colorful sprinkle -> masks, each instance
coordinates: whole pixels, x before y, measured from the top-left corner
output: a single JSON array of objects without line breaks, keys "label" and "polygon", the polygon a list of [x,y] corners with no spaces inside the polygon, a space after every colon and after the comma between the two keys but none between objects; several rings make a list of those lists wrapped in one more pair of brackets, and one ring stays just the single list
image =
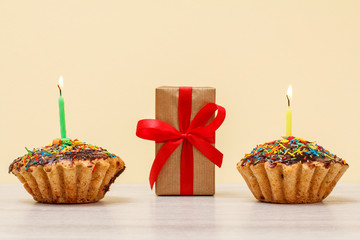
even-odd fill
[{"label": "colorful sprinkle", "polygon": [[245,156],[242,160],[244,165],[247,162],[251,162],[252,164],[256,164],[262,161],[270,161],[274,163],[281,162],[288,164],[297,162],[316,161],[320,159],[327,162],[331,161],[340,162],[346,165],[346,162],[322,147],[314,142],[307,141],[303,139],[291,136],[286,137],[282,137],[282,139],[269,142],[261,145],[257,145],[251,152],[250,154],[245,154]]},{"label": "colorful sprinkle", "polygon": [[78,139],[72,140],[62,141],[60,145],[58,140],[54,140],[53,143],[46,146],[42,148],[37,148],[32,151],[25,147],[28,153],[25,155],[16,159],[9,167],[9,173],[14,167],[17,169],[21,168],[24,165],[27,171],[32,166],[50,164],[60,160],[66,160],[73,161],[77,159],[82,160],[93,160],[97,158],[113,158],[117,156],[109,152],[105,149],[79,141]]}]

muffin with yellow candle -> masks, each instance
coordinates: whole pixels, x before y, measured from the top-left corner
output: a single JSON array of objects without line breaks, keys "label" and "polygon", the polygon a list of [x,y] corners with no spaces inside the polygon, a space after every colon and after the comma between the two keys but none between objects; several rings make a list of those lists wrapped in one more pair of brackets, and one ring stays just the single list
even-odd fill
[{"label": "muffin with yellow candle", "polygon": [[259,201],[275,203],[310,203],[322,201],[329,195],[344,172],[348,169],[349,165],[343,160],[317,144],[298,138],[292,136],[288,136],[281,139],[266,143],[255,147],[250,154],[246,154],[244,158],[237,164],[237,168],[243,177],[254,196]]},{"label": "muffin with yellow candle", "polygon": [[84,143],[76,139],[63,141],[57,138],[53,143],[41,148],[37,148],[30,151],[25,155],[14,160],[9,167],[9,172],[14,173],[23,184],[25,188],[33,197],[37,201],[47,203],[88,203],[98,201],[104,197],[110,186],[115,180],[125,169],[125,163],[117,156],[100,147]]}]

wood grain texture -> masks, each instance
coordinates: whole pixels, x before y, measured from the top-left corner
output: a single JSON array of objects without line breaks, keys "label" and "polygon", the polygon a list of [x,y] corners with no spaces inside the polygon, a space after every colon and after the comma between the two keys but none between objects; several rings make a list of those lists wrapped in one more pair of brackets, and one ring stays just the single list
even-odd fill
[{"label": "wood grain texture", "polygon": [[245,184],[237,185],[217,185],[215,196],[197,196],[193,197],[169,196],[157,196],[149,190],[149,185],[113,185],[110,191],[104,199],[96,203],[76,205],[78,204],[58,205],[36,203],[20,184],[6,185],[0,185],[0,239],[119,239],[145,239],[149,240],[172,239],[289,239],[360,239],[360,183],[350,184],[343,184],[339,183],[329,197],[320,203],[300,205],[292,204],[274,204],[258,202],[252,195]]}]

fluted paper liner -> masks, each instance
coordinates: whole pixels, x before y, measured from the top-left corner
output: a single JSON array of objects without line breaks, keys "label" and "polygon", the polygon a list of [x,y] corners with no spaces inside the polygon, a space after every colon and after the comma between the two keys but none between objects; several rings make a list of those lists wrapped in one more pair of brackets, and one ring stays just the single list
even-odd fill
[{"label": "fluted paper liner", "polygon": [[64,160],[49,165],[41,166],[31,166],[27,171],[24,165],[19,169],[13,169],[12,171],[24,185],[25,189],[31,194],[36,201],[47,203],[89,203],[98,201],[104,197],[110,186],[114,182],[115,178],[121,174],[125,168],[125,163],[118,157],[113,158],[88,160],[75,160],[72,162]]},{"label": "fluted paper liner", "polygon": [[237,165],[237,169],[243,177],[254,196],[258,201],[277,203],[312,203],[321,201],[329,195],[338,181],[347,169],[349,166],[344,164],[331,162],[327,168],[322,162],[315,162],[310,164],[306,163],[299,163],[288,165],[281,163],[277,163],[275,167],[271,166],[269,162],[260,163],[253,165],[248,162],[243,166],[242,166],[240,161]]}]

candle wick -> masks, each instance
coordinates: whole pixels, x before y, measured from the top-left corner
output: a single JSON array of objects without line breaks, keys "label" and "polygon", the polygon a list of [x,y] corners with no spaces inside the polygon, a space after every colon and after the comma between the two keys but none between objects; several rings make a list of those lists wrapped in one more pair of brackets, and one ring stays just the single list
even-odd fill
[{"label": "candle wick", "polygon": [[286,95],[288,103],[288,107],[290,107],[290,100],[288,96],[289,95]]},{"label": "candle wick", "polygon": [[59,89],[60,95],[61,97],[62,95],[62,91],[59,85],[57,85]]}]

